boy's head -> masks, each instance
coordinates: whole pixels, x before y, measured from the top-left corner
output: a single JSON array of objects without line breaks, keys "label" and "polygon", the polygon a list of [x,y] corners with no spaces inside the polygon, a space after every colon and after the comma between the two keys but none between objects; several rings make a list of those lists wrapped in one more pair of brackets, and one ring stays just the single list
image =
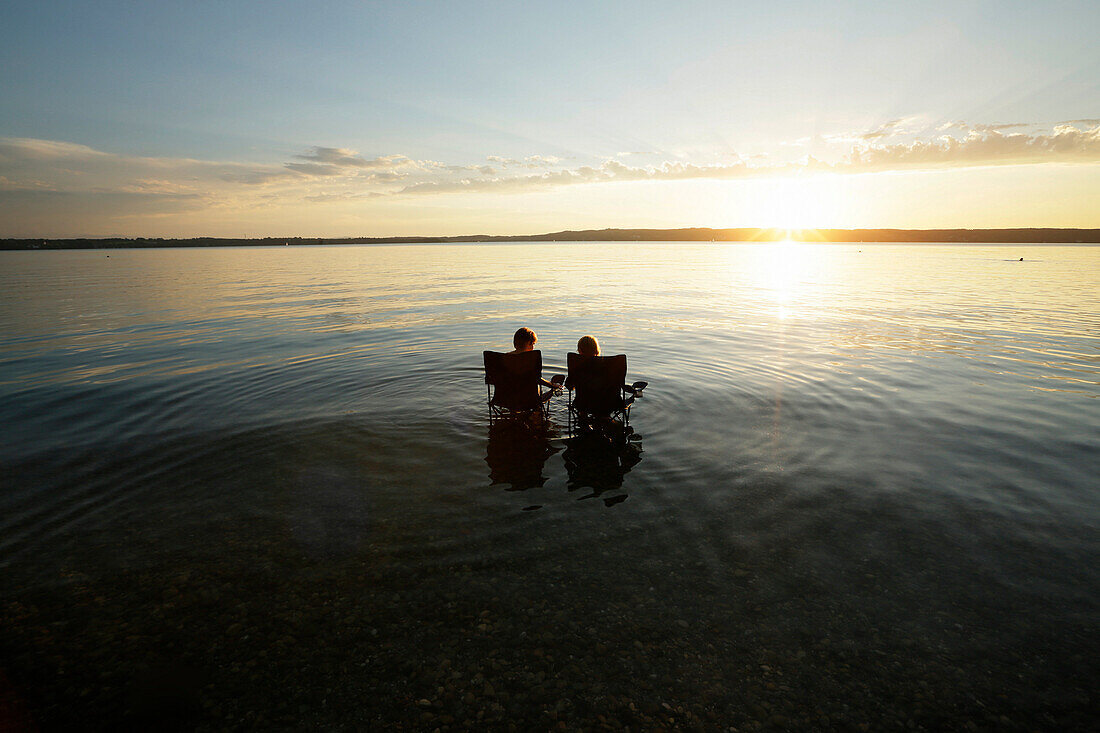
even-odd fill
[{"label": "boy's head", "polygon": [[523,326],[515,332],[513,339],[514,348],[518,351],[532,349],[537,341],[537,336],[533,331]]},{"label": "boy's head", "polygon": [[577,346],[578,353],[582,355],[593,356],[599,355],[599,346],[597,340],[592,336],[586,335],[579,339]]}]

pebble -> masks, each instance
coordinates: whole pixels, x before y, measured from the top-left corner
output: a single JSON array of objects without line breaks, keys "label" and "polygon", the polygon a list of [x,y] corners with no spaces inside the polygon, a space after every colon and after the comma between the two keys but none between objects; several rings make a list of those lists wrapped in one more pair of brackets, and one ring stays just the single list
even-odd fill
[{"label": "pebble", "polygon": [[[117,710],[126,700],[116,681],[130,672],[121,663],[174,648],[208,659],[213,679],[202,687],[201,706],[209,722],[202,730],[261,726],[259,716],[246,717],[250,710],[265,710],[264,728],[369,728],[381,721],[390,729],[560,730],[746,730],[761,729],[837,730],[932,729],[948,720],[960,728],[975,665],[953,657],[957,670],[911,649],[933,649],[934,640],[913,641],[882,623],[862,625],[863,617],[838,618],[846,610],[814,606],[821,597],[787,598],[764,587],[765,570],[753,567],[761,587],[732,586],[728,604],[702,609],[655,591],[652,596],[636,592],[654,582],[643,559],[633,570],[644,575],[633,588],[579,587],[567,564],[465,571],[452,593],[445,576],[395,580],[391,568],[378,573],[356,558],[354,567],[369,573],[316,584],[308,592],[280,582],[274,570],[262,582],[271,585],[268,604],[226,585],[227,607],[188,613],[205,597],[181,578],[173,591],[135,577],[122,593],[135,593],[148,584],[152,607],[143,610],[120,603],[120,592],[93,587],[84,599],[96,624],[57,626],[49,611],[0,601],[0,625],[13,646],[43,654],[33,662],[44,680],[50,671],[59,699],[80,699],[82,710]],[[1044,729],[1043,717],[1023,715],[1007,701],[1014,690],[1009,684],[1003,699],[985,690],[977,695],[989,709],[975,715],[983,728]],[[163,622],[154,620],[166,595],[180,608],[163,610]],[[811,609],[815,623],[795,628],[792,619],[805,621]],[[544,584],[537,589],[518,577],[530,575]],[[1068,656],[1069,663],[1082,666],[1090,660]],[[17,653],[14,668],[31,666]],[[362,711],[368,694],[372,712]]]}]

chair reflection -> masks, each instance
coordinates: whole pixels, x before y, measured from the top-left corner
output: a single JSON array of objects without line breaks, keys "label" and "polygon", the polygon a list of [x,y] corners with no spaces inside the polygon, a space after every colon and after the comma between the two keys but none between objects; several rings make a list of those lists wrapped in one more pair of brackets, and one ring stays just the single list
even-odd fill
[{"label": "chair reflection", "polygon": [[[578,500],[600,498],[603,494],[621,490],[626,475],[642,460],[641,440],[630,428],[616,421],[599,431],[586,431],[563,440],[566,446],[562,455],[568,477],[567,487],[570,492],[585,489],[590,490]],[[491,485],[508,484],[507,491],[521,491],[542,486],[549,480],[545,472],[547,459],[561,450],[552,443],[559,438],[552,422],[538,415],[527,419],[494,420],[489,426],[488,441],[485,460],[489,467],[489,477]],[[620,493],[603,498],[605,505],[610,506],[626,500],[627,494]]]},{"label": "chair reflection", "polygon": [[[600,497],[604,493],[620,490],[626,474],[641,461],[642,450],[639,436],[635,435],[632,429],[616,421],[601,430],[581,432],[567,440],[563,458],[568,474],[568,487],[570,491],[587,488],[592,492],[581,496],[581,500]],[[611,506],[625,500],[627,494],[617,494],[603,499],[606,506]]]},{"label": "chair reflection", "polygon": [[510,490],[517,491],[543,486],[548,479],[543,473],[547,459],[559,450],[550,443],[555,436],[551,423],[540,414],[536,413],[526,418],[495,420],[490,423],[486,460],[490,469],[489,476],[492,484],[510,484]]},{"label": "chair reflection", "polygon": [[[603,493],[621,490],[625,475],[642,460],[640,439],[629,425],[629,408],[646,384],[625,385],[626,356],[579,358],[577,354],[570,354],[570,400],[568,408],[568,436],[563,457],[568,476],[568,490],[591,489],[581,499],[599,498]],[[549,478],[545,473],[547,459],[561,449],[554,444],[561,438],[550,416],[549,399],[557,390],[540,392],[541,352],[535,351],[500,354],[486,351],[484,355],[489,417],[489,434],[485,460],[488,465],[491,484],[509,484],[508,491],[520,491],[545,485]],[[628,495],[621,493],[602,499],[608,507],[625,500]],[[560,384],[561,377],[555,377],[554,384]]]}]

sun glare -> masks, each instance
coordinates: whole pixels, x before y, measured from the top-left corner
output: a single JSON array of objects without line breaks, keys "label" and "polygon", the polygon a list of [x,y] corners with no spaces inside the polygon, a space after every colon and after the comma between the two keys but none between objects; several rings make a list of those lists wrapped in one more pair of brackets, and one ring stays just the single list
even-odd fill
[{"label": "sun glare", "polygon": [[822,176],[777,178],[759,182],[760,189],[756,198],[753,219],[757,226],[786,230],[788,239],[793,238],[794,232],[811,228],[836,226],[843,219],[845,205],[834,179]]},{"label": "sun glare", "polygon": [[776,306],[776,315],[782,320],[801,314],[806,314],[821,305],[816,301],[820,294],[817,287],[825,266],[825,246],[808,241],[796,241],[792,238],[799,235],[797,231],[787,230],[788,238],[780,241],[762,242],[751,246],[746,273],[754,284],[767,294]]}]

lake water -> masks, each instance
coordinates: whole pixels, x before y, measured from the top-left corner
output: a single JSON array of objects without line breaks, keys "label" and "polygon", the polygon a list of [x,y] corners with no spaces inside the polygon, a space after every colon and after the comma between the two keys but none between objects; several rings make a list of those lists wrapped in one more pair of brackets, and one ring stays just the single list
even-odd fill
[{"label": "lake water", "polygon": [[[1086,730],[1096,721],[1100,647],[1100,247],[1017,245],[564,243],[503,245],[371,246],[0,252],[0,711],[45,729],[174,723],[183,728],[580,728],[1003,729]],[[639,438],[628,447],[583,445],[568,438],[564,399],[554,401],[547,431],[489,427],[480,351],[508,348],[519,325],[538,332],[547,375],[561,373],[579,335],[594,334],[606,352],[629,355],[628,379],[650,382],[630,418]]]}]

